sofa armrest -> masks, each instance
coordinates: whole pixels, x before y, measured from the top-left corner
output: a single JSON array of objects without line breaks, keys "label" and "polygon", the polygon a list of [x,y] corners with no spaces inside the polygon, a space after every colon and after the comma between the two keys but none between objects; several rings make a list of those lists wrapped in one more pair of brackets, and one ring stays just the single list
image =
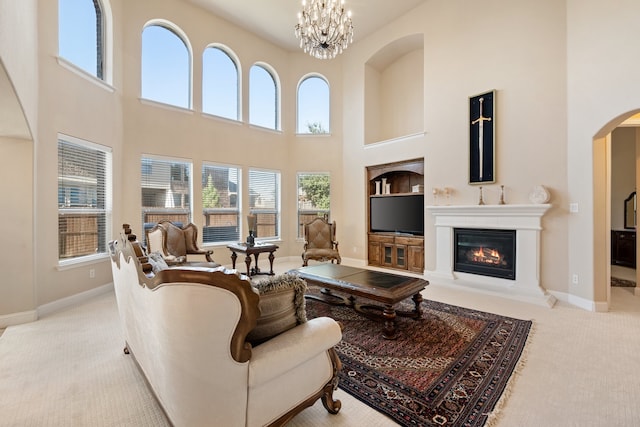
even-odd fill
[{"label": "sofa armrest", "polygon": [[253,348],[249,368],[249,387],[253,387],[267,382],[274,378],[282,375],[293,368],[328,350],[341,341],[342,335],[340,325],[333,319],[326,317],[319,317],[297,326]]}]

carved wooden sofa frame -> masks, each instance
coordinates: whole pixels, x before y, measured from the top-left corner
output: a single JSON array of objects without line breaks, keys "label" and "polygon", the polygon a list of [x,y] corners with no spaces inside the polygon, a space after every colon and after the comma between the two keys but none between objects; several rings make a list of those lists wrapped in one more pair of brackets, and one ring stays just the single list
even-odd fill
[{"label": "carved wooden sofa frame", "polygon": [[[125,353],[132,354],[167,416],[174,425],[199,425],[252,426],[262,425],[283,426],[299,413],[320,399],[328,412],[335,414],[341,409],[341,401],[333,399],[333,390],[337,388],[338,376],[341,363],[333,347],[341,338],[340,326],[330,318],[316,318],[283,333],[256,347],[246,341],[247,334],[255,327],[259,316],[259,296],[249,282],[233,271],[222,268],[188,267],[163,270],[154,275],[145,263],[145,254],[135,236],[125,227],[125,235],[120,239],[109,243],[116,295],[125,337]],[[202,322],[216,326],[220,323],[236,322],[226,344],[222,343],[233,360],[218,362],[215,354],[198,354],[198,342],[213,343],[199,347],[216,350],[221,334],[210,331]],[[283,400],[281,394],[297,394],[293,391],[280,389],[292,381],[305,389],[304,381],[317,381],[323,369],[329,378],[320,382],[317,391],[287,401],[284,407],[282,402],[260,402],[256,411],[250,405],[261,399]],[[213,306],[201,308],[208,301],[217,301],[221,295],[230,302],[238,308],[238,317],[232,322],[228,317],[215,314],[226,309]],[[185,380],[185,366],[191,372],[199,369],[210,378],[209,389],[202,389],[201,379]],[[310,362],[292,361],[306,351],[305,347],[323,344]],[[165,312],[166,305],[173,306],[183,304],[194,304],[174,319],[171,312]],[[175,322],[184,322],[183,316],[195,316],[196,322],[188,323],[183,334],[176,330]],[[229,370],[239,369],[247,385],[244,391],[240,380],[229,380]],[[159,332],[164,338],[162,351],[148,351],[156,345],[152,337]],[[196,348],[190,347],[190,340],[183,335],[195,335],[200,331],[202,336],[191,340],[196,342]],[[188,292],[196,288],[191,300],[184,301],[183,288]],[[265,384],[259,384],[252,391],[252,382],[259,382],[262,377]],[[158,308],[153,305],[156,298],[164,301]],[[270,390],[270,381],[279,386],[279,390]],[[238,393],[237,399],[229,400],[229,394]],[[145,333],[145,328],[156,328],[153,333]],[[164,365],[155,358],[171,361]],[[217,296],[213,298],[207,295],[210,291]],[[194,381],[194,389],[190,389],[190,381]],[[326,368],[315,369],[319,363]],[[221,374],[209,372],[219,369]],[[292,366],[287,368],[289,357]],[[263,414],[271,410],[274,414]]]}]

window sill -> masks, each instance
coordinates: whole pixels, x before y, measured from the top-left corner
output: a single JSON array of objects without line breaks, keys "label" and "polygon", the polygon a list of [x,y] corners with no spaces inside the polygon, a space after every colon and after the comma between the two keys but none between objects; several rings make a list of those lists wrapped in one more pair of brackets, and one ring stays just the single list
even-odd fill
[{"label": "window sill", "polygon": [[107,91],[111,93],[115,93],[115,89],[112,85],[88,72],[63,58],[58,56],[57,59],[58,64],[63,67],[86,80]]},{"label": "window sill", "polygon": [[84,266],[98,263],[107,260],[110,256],[106,253],[100,253],[102,254],[97,254],[74,258],[58,261],[57,270],[62,271]]}]

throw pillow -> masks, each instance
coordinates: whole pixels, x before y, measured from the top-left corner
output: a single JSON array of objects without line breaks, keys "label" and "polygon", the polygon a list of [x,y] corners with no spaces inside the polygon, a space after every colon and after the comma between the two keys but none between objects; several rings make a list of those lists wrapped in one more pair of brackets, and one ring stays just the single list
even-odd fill
[{"label": "throw pillow", "polygon": [[297,275],[292,273],[286,273],[258,282],[252,286],[257,289],[260,296],[259,306],[261,314],[256,326],[247,336],[247,341],[253,345],[257,345],[287,330],[307,321],[304,295],[307,289],[307,283]]},{"label": "throw pillow", "polygon": [[155,275],[156,274],[160,271],[165,269],[169,267],[168,266],[163,257],[161,253],[157,252],[153,252],[148,255],[148,260],[152,267],[152,271]]}]

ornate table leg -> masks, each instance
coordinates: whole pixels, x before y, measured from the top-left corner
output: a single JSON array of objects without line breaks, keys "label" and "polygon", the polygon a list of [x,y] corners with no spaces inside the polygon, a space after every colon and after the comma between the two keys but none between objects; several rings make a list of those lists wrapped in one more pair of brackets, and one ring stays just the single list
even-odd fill
[{"label": "ornate table leg", "polygon": [[233,251],[231,256],[232,262],[232,268],[235,269],[236,264],[237,254],[234,252]]},{"label": "ornate table leg", "polygon": [[415,307],[414,312],[417,318],[421,317],[422,313],[422,309],[421,304],[423,300],[421,293],[417,293],[413,295],[412,299],[414,302]]},{"label": "ornate table leg", "polygon": [[258,263],[259,253],[255,253],[254,255],[255,261],[255,266],[252,272],[253,275],[260,274],[260,271]]},{"label": "ornate table leg", "polygon": [[250,270],[251,262],[251,258],[249,254],[247,254],[245,258],[245,262],[247,270],[247,273],[246,273],[248,277],[251,277],[251,268]]},{"label": "ornate table leg", "polygon": [[270,275],[274,275],[273,266],[274,259],[275,257],[273,253],[273,251],[271,251],[268,258],[270,263]]},{"label": "ornate table leg", "polygon": [[395,323],[396,313],[394,309],[391,305],[385,305],[383,312],[384,323],[383,334],[383,338],[390,340],[395,340],[398,336]]}]

